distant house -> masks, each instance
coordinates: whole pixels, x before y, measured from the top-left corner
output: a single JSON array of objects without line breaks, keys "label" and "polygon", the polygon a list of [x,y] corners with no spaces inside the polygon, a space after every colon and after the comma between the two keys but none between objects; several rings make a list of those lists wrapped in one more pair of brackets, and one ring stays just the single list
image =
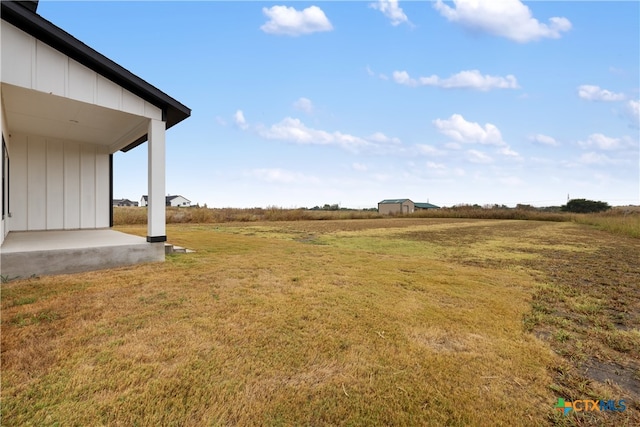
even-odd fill
[{"label": "distant house", "polygon": [[428,203],[423,203],[417,202],[414,204],[416,210],[438,209],[441,207]]},{"label": "distant house", "polygon": [[[180,195],[168,195],[165,199],[165,206],[178,207],[187,207],[191,206],[191,201]],[[140,202],[140,206],[147,206],[147,201],[148,195],[143,195]]]},{"label": "distant house", "polygon": [[128,199],[113,199],[112,204],[112,206],[117,206],[136,207],[139,205],[137,201],[132,201]]},{"label": "distant house", "polygon": [[166,206],[181,207],[187,207],[191,206],[191,204],[190,200],[189,200],[184,197],[180,195],[172,195],[166,197]]},{"label": "distant house", "polygon": [[415,209],[415,204],[409,199],[386,199],[378,203],[378,212],[381,214],[404,214],[413,213]]}]

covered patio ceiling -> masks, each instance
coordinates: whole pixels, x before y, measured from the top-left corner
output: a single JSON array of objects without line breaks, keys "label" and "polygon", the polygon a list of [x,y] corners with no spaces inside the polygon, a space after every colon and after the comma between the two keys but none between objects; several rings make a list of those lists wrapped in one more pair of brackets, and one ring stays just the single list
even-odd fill
[{"label": "covered patio ceiling", "polygon": [[107,146],[110,153],[123,149],[133,142],[144,137],[148,130],[148,118],[47,93],[3,83],[1,89],[6,121],[9,132],[22,133],[47,137],[62,140],[89,143]]}]

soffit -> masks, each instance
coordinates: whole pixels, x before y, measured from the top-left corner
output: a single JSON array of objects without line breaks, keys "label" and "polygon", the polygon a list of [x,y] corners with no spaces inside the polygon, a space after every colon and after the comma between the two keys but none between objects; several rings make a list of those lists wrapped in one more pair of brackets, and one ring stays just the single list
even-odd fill
[{"label": "soffit", "polygon": [[146,136],[148,119],[143,117],[46,93],[2,83],[2,99],[7,124],[10,132],[38,135],[61,140],[84,142],[108,146],[111,152],[117,151],[137,139]]}]

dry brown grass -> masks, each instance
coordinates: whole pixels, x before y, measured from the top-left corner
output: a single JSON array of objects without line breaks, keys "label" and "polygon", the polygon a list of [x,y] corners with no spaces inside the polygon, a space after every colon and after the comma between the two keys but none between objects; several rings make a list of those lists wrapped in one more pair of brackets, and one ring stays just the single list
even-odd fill
[{"label": "dry brown grass", "polygon": [[[2,286],[2,425],[437,425],[522,425],[628,423],[638,422],[637,398],[626,412],[563,419],[552,409],[557,397],[596,396],[619,399],[632,396],[634,386],[602,383],[583,376],[556,344],[559,327],[540,315],[531,323],[532,304],[554,311],[554,299],[537,297],[547,282],[566,299],[582,272],[569,272],[564,280],[554,281],[552,258],[591,263],[612,246],[629,251],[638,250],[638,240],[620,238],[570,223],[402,218],[349,221],[312,221],[169,225],[170,242],[197,250],[193,254],[171,255],[166,262],[99,272],[31,279]],[[624,317],[627,334],[619,337],[613,330],[594,333],[594,343],[621,364],[634,361],[638,317]],[[574,313],[619,308],[603,297],[596,302],[586,297],[569,302],[558,315],[575,346],[585,339],[590,330],[569,327]],[[622,257],[619,268],[627,267],[629,282],[638,278],[637,268]],[[637,310],[638,294],[625,293],[627,311]],[[127,225],[122,231],[144,235],[144,227]],[[560,367],[571,374],[565,381],[557,373]],[[551,337],[534,333],[551,331]]]},{"label": "dry brown grass", "polygon": [[[166,212],[166,221],[171,224],[188,223],[196,224],[213,223],[279,221],[368,219],[401,218],[451,218],[550,221],[559,222],[575,222],[592,226],[612,233],[636,238],[640,238],[640,210],[632,206],[613,209],[603,213],[587,214],[577,214],[539,210],[531,208],[515,209],[487,209],[469,206],[426,210],[420,210],[408,215],[383,216],[376,211],[354,210],[341,210],[335,211],[271,208],[264,209],[260,208],[241,209],[233,208],[205,208],[195,207],[187,208],[167,207]],[[136,225],[147,224],[147,208],[131,207],[114,207],[114,225]]]},{"label": "dry brown grass", "polygon": [[632,207],[623,207],[596,214],[583,214],[575,215],[573,220],[578,223],[594,226],[599,229],[623,236],[627,236],[636,238],[640,238],[640,208]]},{"label": "dry brown grass", "polygon": [[[214,208],[192,207],[186,208],[166,207],[166,223],[215,223],[238,222],[281,221],[355,219],[369,219],[382,217],[375,211],[344,210],[334,211],[296,209],[286,209],[274,207],[264,209],[260,208]],[[134,225],[147,224],[147,209],[143,207],[114,207],[114,225]]]}]

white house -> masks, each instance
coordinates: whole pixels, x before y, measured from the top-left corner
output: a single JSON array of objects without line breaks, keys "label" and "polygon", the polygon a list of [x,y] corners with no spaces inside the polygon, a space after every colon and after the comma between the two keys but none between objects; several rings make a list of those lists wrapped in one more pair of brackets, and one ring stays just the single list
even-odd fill
[{"label": "white house", "polygon": [[[1,176],[2,219],[0,225],[0,268],[3,275],[16,275],[53,273],[164,259],[165,223],[165,131],[190,116],[190,109],[37,14],[37,1],[3,1],[1,5],[1,64],[0,77],[2,149]],[[133,236],[118,237],[117,232],[109,229],[112,225],[113,154],[120,150],[125,152],[146,142],[148,154],[148,219],[147,236],[142,245],[134,247]],[[106,247],[117,245],[120,240],[124,249],[107,251]],[[93,259],[82,259],[83,253],[93,253]],[[110,233],[90,233],[98,230]]]},{"label": "white house", "polygon": [[187,207],[191,206],[191,201],[182,196],[178,195],[173,195],[171,196],[167,196],[166,201],[166,205],[168,206],[179,207]]},{"label": "white house", "polygon": [[[168,195],[165,199],[165,205],[172,207],[187,207],[191,206],[191,201],[180,195]],[[142,195],[140,202],[140,206],[148,206],[148,195]]]}]

